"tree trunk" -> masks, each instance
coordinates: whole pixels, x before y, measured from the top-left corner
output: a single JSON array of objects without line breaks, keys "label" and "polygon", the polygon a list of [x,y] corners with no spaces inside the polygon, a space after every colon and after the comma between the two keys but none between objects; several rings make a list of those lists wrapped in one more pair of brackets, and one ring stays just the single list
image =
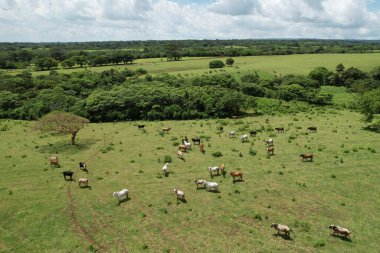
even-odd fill
[{"label": "tree trunk", "polygon": [[74,145],[75,145],[75,140],[77,132],[73,132],[71,138],[71,144]]}]

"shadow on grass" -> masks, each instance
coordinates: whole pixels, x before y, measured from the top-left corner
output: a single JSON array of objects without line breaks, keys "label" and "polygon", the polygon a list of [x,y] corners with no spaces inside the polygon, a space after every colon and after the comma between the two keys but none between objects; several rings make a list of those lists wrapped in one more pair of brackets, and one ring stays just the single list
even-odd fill
[{"label": "shadow on grass", "polygon": [[329,235],[340,239],[347,242],[351,242],[352,244],[352,240],[351,239],[347,237],[342,235],[337,235],[331,234]]},{"label": "shadow on grass", "polygon": [[372,132],[376,133],[380,133],[380,125],[374,124],[373,125],[369,125],[365,127],[362,128],[363,130]]},{"label": "shadow on grass", "polygon": [[187,203],[187,200],[185,199],[177,199],[177,205],[181,203]]},{"label": "shadow on grass", "polygon": [[77,144],[73,145],[66,141],[63,141],[55,143],[54,144],[50,143],[49,144],[40,146],[39,151],[42,153],[56,153],[54,154],[63,153],[74,154],[85,150],[90,148],[95,142],[96,144],[96,140],[92,139],[81,139]]},{"label": "shadow on grass", "polygon": [[90,186],[80,186],[81,189],[86,189],[90,190],[93,188]]},{"label": "shadow on grass", "polygon": [[293,239],[288,235],[284,234],[280,234],[276,233],[277,234],[273,234],[273,236],[278,237],[280,237],[285,240],[289,241],[293,241]]},{"label": "shadow on grass", "polygon": [[115,206],[120,206],[121,204],[130,200],[132,199],[129,197],[118,201],[118,204]]},{"label": "shadow on grass", "polygon": [[232,184],[239,183],[245,182],[245,180],[233,180],[232,182],[234,183]]}]

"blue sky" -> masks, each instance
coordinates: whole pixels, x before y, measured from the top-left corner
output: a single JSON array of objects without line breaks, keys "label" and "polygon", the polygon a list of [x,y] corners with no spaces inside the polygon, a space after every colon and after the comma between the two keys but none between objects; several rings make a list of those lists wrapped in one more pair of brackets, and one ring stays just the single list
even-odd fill
[{"label": "blue sky", "polygon": [[380,39],[380,0],[0,0],[0,41],[30,41],[34,42],[47,41],[85,41],[130,40],[199,39],[296,38],[350,39]]}]

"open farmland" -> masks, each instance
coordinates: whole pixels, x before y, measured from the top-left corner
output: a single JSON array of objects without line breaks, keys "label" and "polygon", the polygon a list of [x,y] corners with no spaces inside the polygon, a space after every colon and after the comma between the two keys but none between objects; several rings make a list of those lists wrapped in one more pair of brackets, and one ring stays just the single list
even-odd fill
[{"label": "open farmland", "polygon": [[[270,117],[270,124],[265,124],[265,117],[250,117],[239,119],[145,122],[145,130],[138,129],[135,122],[91,124],[79,132],[77,146],[68,145],[70,137],[31,131],[34,122],[3,120],[0,124],[0,151],[2,155],[0,162],[0,252],[84,252],[88,251],[109,252],[333,252],[378,252],[380,231],[380,198],[379,173],[380,145],[378,134],[364,130],[358,114],[346,111],[322,110],[315,109],[308,114],[299,114]],[[219,194],[196,189],[193,178],[201,178],[211,180],[206,167],[226,164],[227,172],[238,170],[244,173],[244,181],[233,184],[230,175],[213,177],[212,181],[219,182]],[[199,135],[205,144],[206,153],[202,155],[197,146],[185,154],[185,161],[176,158],[177,146],[183,136],[194,137]],[[89,177],[91,189],[79,189],[77,182],[65,182],[61,173],[65,170],[74,170],[74,178]],[[352,232],[352,240],[331,236],[328,227],[331,223],[349,228]],[[227,137],[227,130],[235,130],[239,135],[253,129],[263,130],[246,143]],[[293,229],[290,241],[275,235],[275,230],[269,227],[271,223],[285,223]],[[118,205],[111,193],[128,187],[131,199]],[[275,155],[267,157],[263,140],[274,138]],[[173,159],[168,177],[164,177],[161,170],[166,154]],[[172,188],[182,189],[186,194],[187,203],[177,203]],[[53,168],[48,163],[48,158],[55,154],[59,156],[61,168]],[[316,156],[314,162],[301,162],[300,153],[312,153]],[[88,175],[78,169],[78,161],[87,161],[89,171]],[[271,127],[285,127],[285,133],[275,133]],[[319,127],[316,133],[307,133],[308,126]],[[168,134],[160,133],[161,127],[172,127]],[[220,151],[224,156],[216,158],[213,154]],[[218,132],[218,126],[224,126],[224,132]]]},{"label": "open farmland", "polygon": [[[232,57],[235,61],[233,67],[226,67],[222,69],[231,72],[250,72],[254,70],[267,74],[272,74],[275,72],[282,75],[289,74],[301,74],[306,75],[316,67],[323,66],[333,71],[339,63],[343,63],[346,68],[353,66],[363,71],[369,71],[380,62],[380,54],[376,53],[368,54],[315,54],[293,55],[260,56],[238,57]],[[225,62],[226,58],[196,57],[185,57],[180,61],[168,61],[164,58],[156,58],[140,59],[136,60],[134,64],[130,65],[119,65],[95,67],[87,67],[88,70],[100,72],[111,68],[118,69],[128,68],[134,70],[142,67],[152,74],[164,73],[181,74],[202,74],[210,71],[208,63],[213,60],[219,59]],[[74,68],[72,69],[58,69],[59,72],[66,73],[84,70],[80,68]],[[51,71],[33,71],[34,75],[48,74]],[[19,73],[23,70],[15,70],[10,73]]]}]

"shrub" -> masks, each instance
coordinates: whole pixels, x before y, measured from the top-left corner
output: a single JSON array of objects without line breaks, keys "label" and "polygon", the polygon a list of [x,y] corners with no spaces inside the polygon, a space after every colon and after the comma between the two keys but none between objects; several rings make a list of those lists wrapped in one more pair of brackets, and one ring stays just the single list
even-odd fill
[{"label": "shrub", "polygon": [[222,68],[226,65],[222,62],[224,61],[217,60],[214,60],[210,62],[209,63],[209,67],[212,68]]},{"label": "shrub", "polygon": [[257,152],[251,148],[249,150],[249,154],[253,156],[257,154]]},{"label": "shrub", "polygon": [[171,156],[167,155],[165,155],[164,158],[164,162],[167,163],[171,163],[172,161],[172,160]]},{"label": "shrub", "polygon": [[323,247],[325,246],[325,242],[322,240],[318,240],[320,241],[315,242],[313,246],[314,248],[318,248]]},{"label": "shrub", "polygon": [[216,157],[220,157],[224,155],[219,151],[216,152],[214,152],[213,151],[212,156]]}]

